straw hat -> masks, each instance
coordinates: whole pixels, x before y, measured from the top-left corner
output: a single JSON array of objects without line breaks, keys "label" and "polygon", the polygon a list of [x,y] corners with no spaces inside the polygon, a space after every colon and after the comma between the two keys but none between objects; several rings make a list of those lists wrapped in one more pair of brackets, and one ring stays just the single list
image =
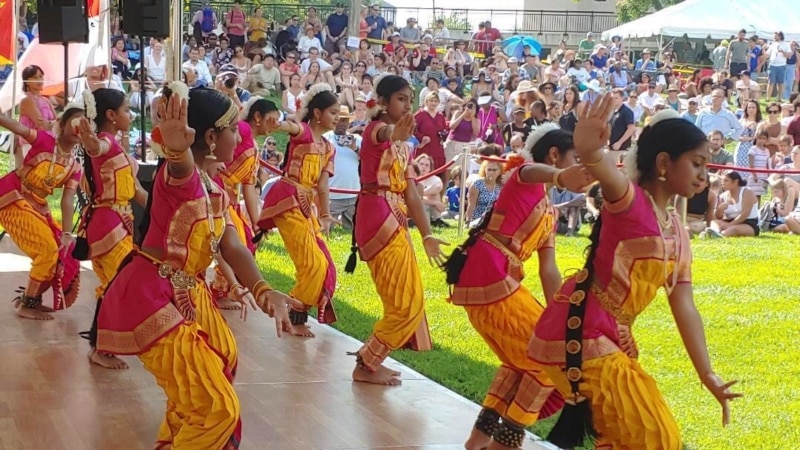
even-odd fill
[{"label": "straw hat", "polygon": [[516,92],[519,94],[529,92],[534,92],[536,89],[531,81],[527,80],[522,80],[524,81],[519,82]]}]

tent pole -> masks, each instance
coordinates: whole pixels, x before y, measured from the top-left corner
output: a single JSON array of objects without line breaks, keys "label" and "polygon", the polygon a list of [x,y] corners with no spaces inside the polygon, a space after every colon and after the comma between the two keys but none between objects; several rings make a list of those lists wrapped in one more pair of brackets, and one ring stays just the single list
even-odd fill
[{"label": "tent pole", "polygon": [[[17,36],[19,19],[18,16],[19,12],[17,0],[12,0],[12,20],[11,29],[12,49],[13,53],[9,58],[12,62],[12,69],[11,73],[12,79],[12,100],[10,112],[12,119],[18,120],[16,103],[17,101],[17,92],[18,86],[17,77],[21,75],[18,70],[18,65],[19,41]],[[20,167],[23,161],[22,148],[18,144],[18,140],[13,137],[12,146],[15,163],[15,169]]]}]

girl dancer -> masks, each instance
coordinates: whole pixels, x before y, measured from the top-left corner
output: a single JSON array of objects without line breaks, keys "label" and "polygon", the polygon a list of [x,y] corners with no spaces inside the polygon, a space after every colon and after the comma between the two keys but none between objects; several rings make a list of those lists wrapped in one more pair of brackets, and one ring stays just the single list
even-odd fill
[{"label": "girl dancer", "polygon": [[[381,364],[392,350],[402,347],[411,339],[424,319],[424,294],[420,275],[409,234],[407,213],[411,216],[422,236],[424,247],[430,262],[444,263],[440,245],[446,244],[432,235],[416,185],[413,167],[408,164],[408,146],[406,142],[413,133],[414,119],[411,113],[413,91],[405,79],[395,75],[387,75],[375,81],[374,98],[370,103],[372,120],[364,130],[361,151],[360,179],[362,188],[356,208],[353,251],[358,250],[362,260],[366,261],[384,308],[384,317],[375,324],[373,333],[355,354],[357,359],[353,375],[353,380],[384,385],[398,385],[400,373],[387,368]],[[356,262],[354,252],[347,264],[346,271],[352,272]]]},{"label": "girl dancer", "polygon": [[[19,289],[20,296],[13,300],[19,317],[37,320],[52,320],[50,312],[71,306],[77,298],[79,286],[79,262],[71,256],[75,241],[72,233],[75,195],[82,175],[81,167],[74,154],[74,147],[80,143],[73,121],[83,115],[83,107],[69,104],[60,118],[55,135],[48,131],[31,129],[0,114],[0,125],[29,142],[31,146],[20,168],[0,178],[0,224],[12,237],[19,249],[33,260],[27,286]],[[63,188],[61,200],[62,225],[57,224],[52,216],[46,199],[58,188]],[[52,308],[43,306],[42,295],[48,288],[52,288],[54,299]]]},{"label": "girl dancer", "polygon": [[[291,326],[291,331],[295,336],[314,337],[313,333],[307,328],[308,310],[316,305],[318,312],[318,322],[329,325],[337,319],[331,302],[336,284],[336,270],[321,233],[327,234],[330,228],[336,221],[329,213],[329,179],[334,173],[334,146],[323,137],[324,133],[334,129],[339,119],[339,105],[337,96],[328,84],[320,83],[313,86],[303,98],[295,115],[301,122],[278,121],[274,115],[265,117],[265,126],[268,134],[279,130],[288,133],[291,137],[284,165],[284,175],[267,193],[258,223],[260,230],[267,230],[277,227],[296,269],[296,286],[288,293],[304,305],[290,310]],[[316,201],[319,209],[318,216],[312,209]]]},{"label": "girl dancer", "polygon": [[[253,224],[257,222],[260,210],[259,193],[256,187],[257,175],[260,168],[255,137],[267,134],[265,119],[269,116],[279,117],[280,113],[273,103],[260,97],[254,97],[246,104],[242,115],[243,119],[238,124],[239,135],[241,140],[234,151],[233,160],[224,164],[224,169],[220,174],[221,181],[230,198],[230,214],[232,222],[242,243],[254,254],[256,248],[253,242]],[[211,286],[211,292],[220,309],[240,309],[240,304],[227,298],[230,286],[217,265],[214,280]],[[240,196],[244,199],[245,209],[241,207]]]},{"label": "girl dancer", "polygon": [[605,95],[583,111],[575,129],[574,143],[583,164],[599,181],[604,197],[603,209],[593,228],[587,261],[583,270],[568,278],[542,314],[530,343],[529,356],[539,362],[566,399],[563,411],[548,439],[559,447],[570,448],[583,444],[586,435],[597,439],[597,448],[681,449],[678,427],[654,381],[637,362],[638,350],[631,329],[634,320],[654,298],[659,287],[664,286],[681,336],[701,381],[723,406],[723,425],[729,422],[728,401],[741,395],[728,391],[735,382],[726,383],[711,370],[702,322],[693,301],[691,278],[691,250],[688,236],[676,214],[666,211],[669,200],[675,195],[692,197],[705,180],[709,155],[705,135],[670,109],[656,114],[639,138],[638,152],[629,152],[625,162],[630,181],[616,167],[614,159],[602,152],[610,136],[608,121],[614,108],[610,96]]},{"label": "girl dancer", "polygon": [[93,92],[86,90],[82,93],[87,117],[82,119],[79,131],[85,152],[84,166],[87,191],[91,201],[83,213],[81,226],[85,229],[92,266],[101,283],[96,289],[97,306],[89,336],[91,350],[89,357],[91,363],[110,369],[126,369],[128,365],[115,356],[98,353],[95,348],[97,339],[97,318],[103,294],[123,261],[133,248],[133,215],[130,203],[134,198],[143,207],[147,202],[147,192],[140,186],[136,177],[137,165],[125,152],[116,139],[118,131],[127,132],[130,124],[129,104],[124,93],[115,89],[102,88]]},{"label": "girl dancer", "polygon": [[[534,424],[540,415],[546,417],[560,408],[562,402],[559,395],[544,409],[555,388],[540,366],[527,356],[527,344],[543,308],[522,283],[522,265],[534,252],[538,253],[540,278],[546,299],[551,300],[561,284],[561,277],[555,261],[554,212],[549,201],[549,186],[554,185],[575,192],[583,190],[592,180],[577,162],[571,134],[552,124],[542,124],[528,137],[525,153],[535,162],[524,164],[509,175],[492,210],[485,214],[477,228],[472,229],[466,242],[454,252],[445,265],[448,283],[454,285],[450,300],[454,305],[464,306],[470,321],[502,363],[484,400],[483,408],[465,446],[468,450],[520,448],[525,436],[525,427]],[[506,163],[507,171],[521,158],[516,157]]]},{"label": "girl dancer", "polygon": [[228,261],[243,284],[248,286],[260,308],[275,319],[279,337],[283,326],[289,322],[286,304],[290,299],[270,287],[262,278],[249,251],[240,242],[234,228],[227,226],[227,195],[208,178],[205,167],[216,160],[227,162],[232,159],[237,140],[238,108],[225,96],[217,91],[197,88],[189,91],[185,84],[174,82],[164,91],[168,101],[159,105],[161,122],[153,134],[154,150],[163,155],[148,202],[140,247],[123,265],[105,293],[98,319],[97,351],[118,354],[136,354],[166,392],[167,414],[160,431],[156,448],[236,449],[239,445],[241,428],[239,404],[231,383],[235,366],[235,343],[213,304],[203,275],[218,251]]}]

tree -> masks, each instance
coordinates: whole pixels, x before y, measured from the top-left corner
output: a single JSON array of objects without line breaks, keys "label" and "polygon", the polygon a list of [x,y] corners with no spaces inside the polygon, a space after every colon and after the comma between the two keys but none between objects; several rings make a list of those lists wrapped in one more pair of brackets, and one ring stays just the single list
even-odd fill
[{"label": "tree", "polygon": [[468,31],[472,29],[468,19],[468,10],[451,10],[449,15],[437,15],[434,12],[434,18],[430,19],[428,26],[428,29],[434,29],[435,27],[436,20],[440,19],[444,21],[444,26],[449,30],[466,30]]},{"label": "tree", "polygon": [[[657,11],[681,2],[684,0],[618,0],[616,6],[618,20],[622,23],[630,22],[646,15],[649,13]],[[588,2],[593,0],[584,0]],[[575,0],[579,2],[582,0]]]}]

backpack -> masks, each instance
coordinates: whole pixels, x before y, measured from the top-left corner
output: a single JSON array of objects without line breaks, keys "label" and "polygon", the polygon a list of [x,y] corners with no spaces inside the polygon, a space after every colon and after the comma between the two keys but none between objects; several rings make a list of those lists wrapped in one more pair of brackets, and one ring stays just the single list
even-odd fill
[{"label": "backpack", "polygon": [[213,31],[214,27],[214,17],[213,19],[214,14],[211,8],[210,7],[203,9],[203,17],[201,25],[201,31],[205,33],[209,33]]}]

